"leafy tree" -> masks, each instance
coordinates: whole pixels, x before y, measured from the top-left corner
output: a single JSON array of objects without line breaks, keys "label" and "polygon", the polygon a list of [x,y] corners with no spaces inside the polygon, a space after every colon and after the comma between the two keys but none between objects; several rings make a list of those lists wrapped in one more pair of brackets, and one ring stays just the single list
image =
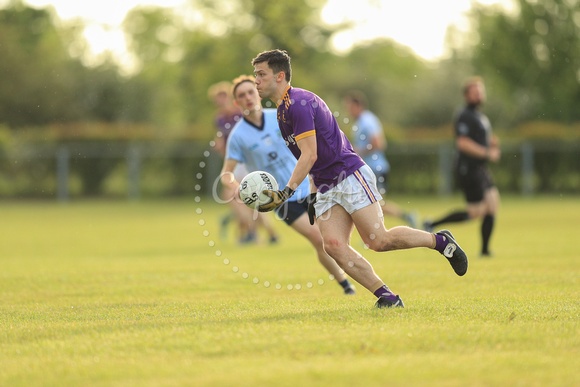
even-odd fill
[{"label": "leafy tree", "polygon": [[0,11],[0,46],[2,59],[0,63],[0,120],[12,127],[28,124],[40,124],[63,119],[72,119],[76,112],[68,109],[74,90],[70,83],[70,72],[76,65],[70,62],[67,51],[47,11],[25,7],[19,2],[13,2],[11,7]]},{"label": "leafy tree", "polygon": [[339,78],[342,82],[341,89],[347,87],[361,90],[366,94],[369,100],[369,107],[384,120],[394,123],[403,124],[417,116],[417,92],[422,93],[417,87],[419,83],[424,84],[425,78],[429,76],[429,71],[425,63],[411,53],[409,49],[389,39],[378,39],[369,43],[356,47],[346,55],[345,60],[346,64],[345,68],[346,72]]},{"label": "leafy tree", "polygon": [[183,126],[186,122],[188,108],[180,83],[180,78],[185,70],[182,62],[183,52],[183,34],[185,33],[180,18],[169,9],[161,8],[145,8],[137,7],[128,14],[123,25],[126,34],[129,40],[129,47],[138,60],[139,72],[132,77],[132,89],[138,93],[131,92],[137,99],[132,102],[135,106],[140,106],[141,117],[131,117],[134,119],[143,120],[163,127],[167,130],[176,130]]},{"label": "leafy tree", "polygon": [[42,125],[56,122],[91,121],[113,121],[130,117],[125,108],[126,98],[129,94],[124,91],[125,80],[119,76],[119,70],[111,59],[96,67],[86,67],[79,58],[71,55],[71,47],[83,47],[81,35],[82,28],[57,27],[56,16],[46,9],[37,9],[25,6],[20,0],[10,2],[6,8],[0,10],[0,50],[2,57],[0,64],[0,121],[13,128]]},{"label": "leafy tree", "polygon": [[[267,2],[263,0],[243,1],[221,0],[210,1],[192,0],[189,4],[188,13],[176,14],[167,9],[157,8],[137,8],[130,13],[123,24],[131,42],[130,46],[143,67],[136,77],[143,85],[148,85],[154,92],[151,101],[150,120],[177,129],[189,123],[197,123],[197,127],[209,134],[213,133],[212,121],[213,107],[207,96],[208,87],[217,81],[231,80],[239,75],[252,73],[251,60],[259,52],[266,49],[279,48],[288,50],[295,61],[293,68],[297,74],[311,74],[315,61],[331,55],[323,52],[331,32],[323,27],[314,15],[319,15],[324,1],[303,0],[291,2]],[[316,82],[316,77],[311,75],[301,78],[302,82],[311,81]]]},{"label": "leafy tree", "polygon": [[477,5],[472,10],[472,21],[474,28],[474,43],[472,47],[472,63],[475,70],[484,75],[501,101],[503,108],[500,114],[508,124],[534,119],[572,122],[580,120],[580,74],[578,70],[580,66],[580,2],[564,0],[535,1],[529,0],[515,0],[520,12],[512,14],[500,8]]}]

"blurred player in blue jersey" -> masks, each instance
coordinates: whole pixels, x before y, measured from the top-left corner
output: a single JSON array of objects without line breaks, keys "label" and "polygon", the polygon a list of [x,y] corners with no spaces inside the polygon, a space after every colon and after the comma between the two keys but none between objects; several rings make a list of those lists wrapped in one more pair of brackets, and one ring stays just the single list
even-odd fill
[{"label": "blurred player in blue jersey", "polygon": [[256,88],[262,98],[270,98],[277,106],[277,118],[282,136],[297,161],[291,176],[283,189],[275,191],[264,190],[274,201],[259,207],[260,211],[271,211],[280,206],[292,196],[309,173],[313,182],[309,202],[309,215],[315,217],[321,232],[325,250],[348,275],[378,297],[375,307],[403,307],[403,301],[386,286],[366,259],[349,245],[353,227],[356,227],[365,244],[374,251],[385,251],[423,247],[435,249],[446,257],[457,274],[464,275],[468,267],[467,257],[448,230],[442,230],[434,234],[400,225],[389,230],[384,227],[383,214],[380,204],[381,196],[377,189],[375,175],[371,169],[354,150],[344,133],[340,129],[334,116],[324,101],[312,92],[290,86],[291,72],[290,58],[285,51],[273,50],[260,53],[252,62],[256,79]]},{"label": "blurred player in blue jersey", "polygon": [[[243,119],[236,124],[227,141],[224,165],[221,174],[222,183],[234,190],[239,184],[233,173],[238,163],[244,163],[250,172],[258,170],[269,172],[281,184],[285,184],[290,178],[296,164],[296,160],[286,146],[278,128],[275,109],[262,109],[261,100],[254,83],[255,79],[249,76],[240,76],[233,81],[233,94],[236,104],[242,109]],[[322,239],[318,226],[310,224],[307,215],[308,204],[306,200],[310,193],[309,181],[306,177],[299,184],[295,190],[295,195],[276,209],[276,213],[284,222],[306,238],[315,248],[320,262],[343,288],[345,294],[355,294],[354,287],[346,277],[344,272],[324,250]]]},{"label": "blurred player in blue jersey", "polygon": [[[344,103],[349,114],[356,120],[352,128],[353,134],[353,148],[362,158],[365,163],[373,170],[377,180],[377,186],[381,195],[385,196],[388,190],[388,184],[390,169],[390,165],[385,155],[385,151],[387,147],[387,141],[384,134],[382,125],[378,117],[367,108],[368,104],[366,96],[362,92],[353,90],[347,93],[344,98]],[[392,201],[381,200],[381,206],[384,214],[402,219],[411,227],[417,228],[417,216],[415,213],[406,211]]]},{"label": "blurred player in blue jersey", "polygon": [[[242,115],[241,111],[233,102],[231,94],[231,82],[223,81],[212,85],[208,90],[208,96],[212,101],[216,108],[215,122],[216,134],[214,140],[214,148],[223,159],[225,153],[225,149],[227,140],[236,123],[241,119]],[[268,217],[260,216],[253,220],[253,211],[243,204],[231,199],[235,196],[235,191],[230,189],[228,186],[223,186],[221,194],[221,200],[227,202],[232,212],[222,218],[220,233],[222,238],[226,237],[228,223],[235,218],[239,231],[239,241],[241,244],[252,243],[256,241],[256,229],[259,224],[267,230],[271,243],[276,242],[277,238],[275,231]],[[235,176],[241,178],[247,174],[247,170],[243,164],[239,164],[234,172]]]}]

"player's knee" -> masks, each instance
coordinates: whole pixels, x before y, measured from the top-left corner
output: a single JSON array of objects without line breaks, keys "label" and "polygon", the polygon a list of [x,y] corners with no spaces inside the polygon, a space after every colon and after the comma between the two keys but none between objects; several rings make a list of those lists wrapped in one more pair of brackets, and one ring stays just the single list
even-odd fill
[{"label": "player's knee", "polygon": [[336,259],[340,256],[340,252],[345,250],[344,249],[347,247],[347,243],[346,243],[335,238],[326,238],[328,239],[324,239],[324,249],[326,253],[335,259]]},{"label": "player's knee", "polygon": [[484,215],[486,208],[483,202],[478,205],[473,205],[469,206],[467,210],[469,218],[470,219],[476,219],[480,218]]}]

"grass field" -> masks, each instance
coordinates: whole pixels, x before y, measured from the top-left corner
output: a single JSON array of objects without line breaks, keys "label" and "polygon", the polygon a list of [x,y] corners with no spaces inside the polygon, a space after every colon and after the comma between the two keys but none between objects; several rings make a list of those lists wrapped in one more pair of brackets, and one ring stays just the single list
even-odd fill
[{"label": "grass field", "polygon": [[[579,231],[580,197],[556,197],[527,199],[505,197],[492,243],[495,258],[487,260],[478,259],[479,225],[475,223],[448,226],[471,258],[467,276],[457,278],[444,258],[427,248],[387,253],[364,252],[382,278],[405,300],[406,309],[373,310],[374,297],[359,286],[357,296],[343,296],[338,285],[327,277],[308,244],[279,221],[276,225],[282,236],[278,245],[237,246],[231,228],[227,241],[219,238],[218,220],[226,208],[192,200],[127,202],[92,201],[63,204],[48,202],[0,202],[0,386],[506,386],[580,386],[580,235]],[[462,204],[458,197],[431,199],[394,200],[433,217]],[[363,251],[359,237],[353,236],[353,246]],[[398,222],[386,219],[388,228]]]}]

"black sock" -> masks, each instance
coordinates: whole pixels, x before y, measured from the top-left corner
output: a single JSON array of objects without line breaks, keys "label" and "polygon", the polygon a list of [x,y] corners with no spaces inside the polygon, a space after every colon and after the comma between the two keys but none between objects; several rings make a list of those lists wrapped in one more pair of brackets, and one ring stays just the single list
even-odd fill
[{"label": "black sock", "polygon": [[488,247],[494,224],[495,216],[488,213],[484,218],[481,225],[482,247],[482,254],[489,254],[489,249]]},{"label": "black sock", "polygon": [[435,227],[441,224],[447,223],[460,222],[466,221],[470,219],[467,211],[457,211],[451,213],[444,217],[436,221],[431,222],[431,227]]},{"label": "black sock", "polygon": [[344,289],[348,288],[350,286],[350,282],[349,282],[348,278],[338,283],[342,286],[343,290]]}]

